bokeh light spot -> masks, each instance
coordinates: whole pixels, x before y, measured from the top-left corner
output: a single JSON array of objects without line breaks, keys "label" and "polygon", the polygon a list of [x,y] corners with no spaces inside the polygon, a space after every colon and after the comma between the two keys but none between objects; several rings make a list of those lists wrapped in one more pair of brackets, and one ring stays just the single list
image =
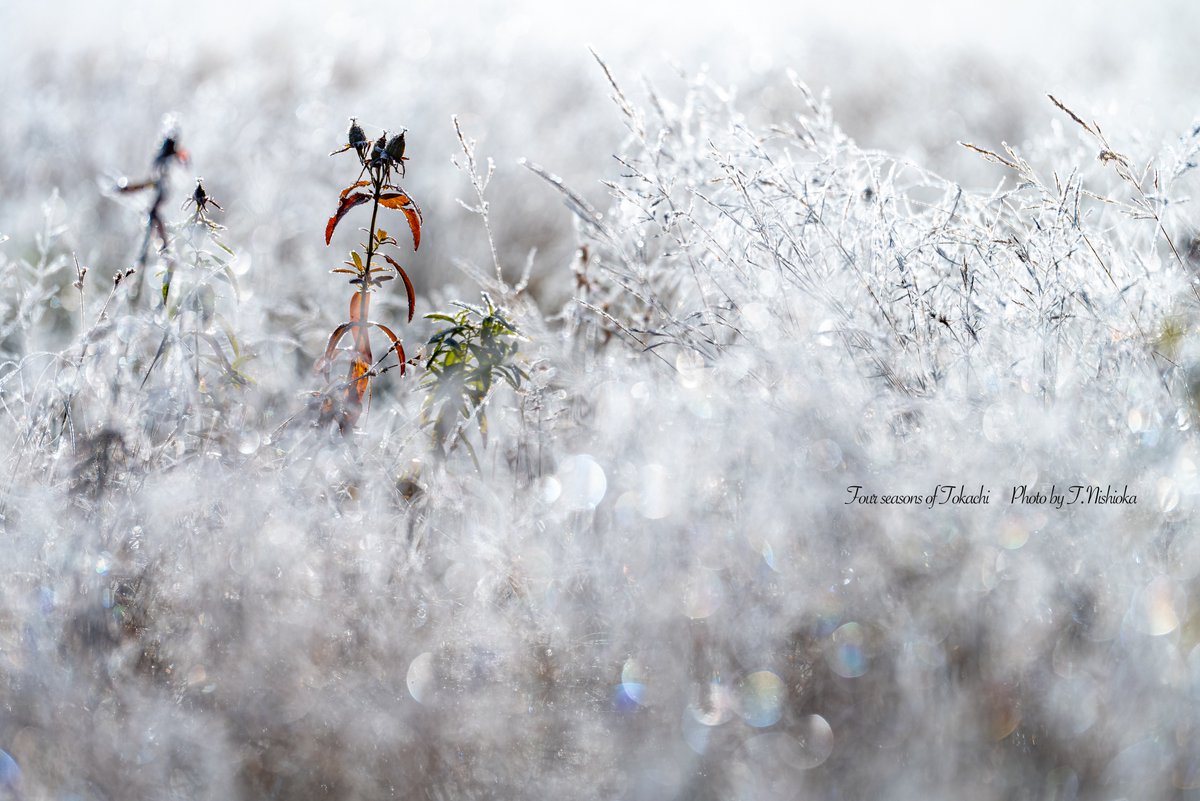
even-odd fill
[{"label": "bokeh light spot", "polygon": [[406,681],[407,688],[411,696],[421,704],[428,704],[432,702],[436,694],[436,675],[433,656],[432,652],[423,652],[411,661],[407,674]]},{"label": "bokeh light spot", "polygon": [[745,677],[739,687],[739,698],[742,719],[749,725],[758,728],[765,728],[773,725],[781,719],[787,691],[782,680],[775,674],[769,671],[758,671]]},{"label": "bokeh light spot", "polygon": [[566,458],[559,466],[556,476],[561,485],[561,498],[570,510],[580,511],[594,509],[604,497],[607,489],[607,479],[604,471],[594,458],[586,454],[579,454]]},{"label": "bokeh light spot", "polygon": [[835,630],[831,636],[825,655],[826,660],[831,670],[845,678],[856,678],[866,674],[868,667],[868,660],[865,649],[865,632],[857,622],[848,622]]}]

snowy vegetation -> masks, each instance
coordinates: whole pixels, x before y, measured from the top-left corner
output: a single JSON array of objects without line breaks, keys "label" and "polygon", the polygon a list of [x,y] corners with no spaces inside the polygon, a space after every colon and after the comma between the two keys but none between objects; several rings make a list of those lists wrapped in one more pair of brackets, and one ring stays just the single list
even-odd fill
[{"label": "snowy vegetation", "polygon": [[[349,108],[370,123],[365,150],[324,105],[334,61],[279,82],[274,71],[226,77],[266,86],[251,117],[219,76],[165,130],[124,109],[118,126],[90,116],[105,94],[5,121],[5,142],[56,142],[0,161],[20,200],[0,217],[0,409],[4,410],[0,608],[0,792],[27,799],[381,799],[1187,798],[1200,787],[1200,545],[1191,522],[1200,489],[1200,252],[1187,203],[1200,161],[1200,126],[1134,151],[1066,98],[1044,102],[1059,119],[1019,148],[981,140],[965,147],[992,189],[973,189],[890,153],[861,148],[839,127],[828,98],[789,78],[771,119],[742,113],[737,96],[704,73],[661,92],[597,58],[587,92],[612,95],[604,124],[586,115],[553,123],[579,154],[570,179],[530,141],[526,166],[492,185],[494,165],[472,137],[471,120],[391,119],[393,109]],[[1134,504],[1011,503],[1014,490],[1060,494],[1075,485],[1137,497]],[[346,256],[373,202],[335,198],[361,165],[384,207],[356,256]],[[367,291],[377,275],[398,278],[373,293],[371,316],[389,331],[387,351],[363,346]],[[346,298],[326,271],[345,266],[358,279],[345,328]],[[864,497],[938,495],[934,503],[853,503],[852,486]],[[184,70],[165,71],[163,97],[195,79]],[[953,503],[947,484],[988,503]],[[226,124],[208,128],[193,115],[201,107]]]}]

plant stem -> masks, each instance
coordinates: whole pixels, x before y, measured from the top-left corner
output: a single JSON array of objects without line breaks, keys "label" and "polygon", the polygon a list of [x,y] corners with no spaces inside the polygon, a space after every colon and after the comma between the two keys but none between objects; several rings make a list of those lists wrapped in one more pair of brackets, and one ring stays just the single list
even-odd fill
[{"label": "plant stem", "polygon": [[373,195],[371,220],[368,232],[368,241],[363,270],[360,276],[360,319],[357,329],[361,336],[368,336],[367,327],[368,297],[372,264],[373,259],[376,254],[378,245],[376,234],[377,215],[383,188],[383,176],[382,171],[372,175],[372,183]]}]

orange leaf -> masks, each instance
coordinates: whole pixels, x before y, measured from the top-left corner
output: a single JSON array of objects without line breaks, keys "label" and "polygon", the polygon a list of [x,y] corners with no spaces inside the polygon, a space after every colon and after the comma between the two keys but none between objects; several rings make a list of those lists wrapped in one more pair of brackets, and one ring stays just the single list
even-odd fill
[{"label": "orange leaf", "polygon": [[[368,372],[371,366],[369,345],[367,346],[365,359],[360,355],[356,355],[353,360],[348,375],[348,380],[352,382],[348,388],[347,396],[348,406],[352,406],[355,400],[357,405],[360,409],[369,384],[369,378],[364,377]],[[357,413],[354,418],[357,419]]]},{"label": "orange leaf", "polygon": [[406,194],[402,192],[386,192],[380,195],[380,204],[388,208],[400,210],[405,214],[413,237],[414,245],[414,250],[419,249],[420,239],[420,231],[422,219],[420,210],[416,203]]},{"label": "orange leaf", "polygon": [[341,198],[338,208],[334,215],[329,219],[326,229],[326,243],[329,244],[334,231],[337,225],[350,209],[356,206],[369,201],[371,196],[361,193],[356,193],[351,195]]},{"label": "orange leaf", "polygon": [[[354,328],[353,335],[355,348],[348,374],[349,384],[346,395],[346,404],[348,408],[361,409],[362,401],[368,388],[369,378],[364,377],[371,367],[372,355],[369,339],[369,331],[366,318],[369,308],[369,294],[357,291],[351,298],[350,307],[350,321]],[[353,418],[357,420],[357,411]]]},{"label": "orange leaf", "polygon": [[363,181],[358,181],[345,188],[340,194],[340,198],[344,198],[354,189],[370,185],[370,181],[362,180]]},{"label": "orange leaf", "polygon": [[400,209],[406,206],[411,206],[415,205],[410,197],[406,194],[402,192],[385,192],[380,195],[380,205],[393,209]]},{"label": "orange leaf", "polygon": [[419,211],[413,208],[404,208],[400,210],[406,215],[413,238],[414,246],[414,250],[419,249],[421,233],[421,220]]},{"label": "orange leaf", "polygon": [[412,322],[414,316],[415,302],[415,291],[412,282],[404,269],[391,257],[384,254],[384,258],[393,266],[401,278],[405,286],[408,299],[409,312],[408,317],[408,322]]}]

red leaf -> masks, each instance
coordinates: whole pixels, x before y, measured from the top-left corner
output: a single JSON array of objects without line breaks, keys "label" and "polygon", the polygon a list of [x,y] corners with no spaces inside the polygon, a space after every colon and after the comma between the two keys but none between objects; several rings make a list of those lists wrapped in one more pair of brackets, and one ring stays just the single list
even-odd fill
[{"label": "red leaf", "polygon": [[[367,293],[354,293],[354,297],[350,297],[350,321],[354,326],[354,350],[359,354],[355,356],[355,361],[361,359],[367,361],[367,366],[371,367],[371,339],[370,330],[367,326],[367,315],[371,307],[371,295]],[[359,383],[366,384],[366,380]]]},{"label": "red leaf", "polygon": [[369,201],[371,196],[361,193],[356,193],[351,195],[341,198],[338,208],[334,215],[329,219],[326,229],[326,243],[329,244],[334,231],[337,225],[350,209],[356,206]]},{"label": "red leaf", "polygon": [[407,361],[405,352],[402,345],[398,339],[395,344],[395,349],[400,363],[401,375],[405,375]]},{"label": "red leaf", "polygon": [[394,267],[401,278],[405,286],[408,300],[409,311],[408,318],[408,322],[412,322],[414,316],[415,304],[415,291],[412,282],[404,269],[391,257],[384,254],[385,259]]},{"label": "red leaf", "polygon": [[392,341],[392,348],[396,351],[400,363],[401,375],[404,375],[406,370],[406,358],[404,350],[399,339],[391,329],[380,323],[371,322],[371,324],[380,329]]},{"label": "red leaf", "polygon": [[317,363],[315,368],[319,371],[323,371],[327,369],[332,360],[340,341],[353,325],[353,323],[347,322],[339,325],[334,331],[328,341],[323,357]]},{"label": "red leaf", "polygon": [[350,307],[350,322],[362,324],[366,319],[369,313],[370,297],[370,293],[357,291],[351,296]]}]

